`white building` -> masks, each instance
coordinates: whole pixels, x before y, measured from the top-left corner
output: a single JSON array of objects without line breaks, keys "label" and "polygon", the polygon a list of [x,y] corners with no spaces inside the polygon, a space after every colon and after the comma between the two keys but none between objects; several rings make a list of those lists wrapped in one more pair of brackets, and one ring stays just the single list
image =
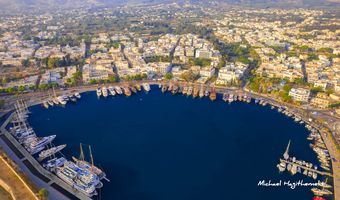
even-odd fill
[{"label": "white building", "polygon": [[291,96],[294,101],[308,102],[308,101],[310,97],[310,90],[302,88],[292,88],[289,92],[289,96]]}]

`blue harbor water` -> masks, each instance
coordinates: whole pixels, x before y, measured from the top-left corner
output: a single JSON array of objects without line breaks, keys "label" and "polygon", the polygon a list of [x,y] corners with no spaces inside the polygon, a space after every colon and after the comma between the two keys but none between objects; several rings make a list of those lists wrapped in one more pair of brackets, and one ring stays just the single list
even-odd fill
[{"label": "blue harbor water", "polygon": [[[104,186],[100,192],[101,199],[108,200],[224,200],[228,199],[247,200],[251,199],[272,200],[301,199],[306,200],[314,198],[309,187],[299,187],[293,190],[285,186],[277,187],[259,187],[258,182],[262,180],[276,182],[280,180],[293,182],[300,180],[313,183],[316,181],[301,174],[292,176],[286,171],[280,174],[276,166],[291,138],[290,154],[296,157],[317,164],[316,154],[312,151],[306,138],[308,133],[304,126],[268,107],[263,107],[259,105],[235,102],[230,105],[222,101],[220,95],[216,102],[211,102],[208,98],[200,99],[180,95],[162,94],[156,86],[148,94],[142,93],[128,97],[123,96],[98,99],[95,92],[83,93],[81,99],[76,103],[69,103],[64,107],[54,107],[47,110],[39,106],[32,107],[29,121],[39,136],[56,134],[55,145],[68,144],[63,152],[66,157],[79,156],[79,143],[90,144],[92,148],[95,164],[105,170],[111,182],[104,181]],[[86,150],[85,154],[89,157]]]}]

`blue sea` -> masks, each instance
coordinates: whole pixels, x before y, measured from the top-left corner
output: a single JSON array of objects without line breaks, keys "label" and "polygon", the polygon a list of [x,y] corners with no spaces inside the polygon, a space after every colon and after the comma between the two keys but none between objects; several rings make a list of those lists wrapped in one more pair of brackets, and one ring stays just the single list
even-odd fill
[{"label": "blue sea", "polygon": [[[98,99],[95,92],[83,93],[81,99],[76,103],[69,103],[64,107],[57,106],[47,109],[40,106],[32,106],[29,121],[39,136],[44,136],[56,134],[55,145],[68,144],[62,153],[69,159],[73,156],[79,157],[79,143],[91,145],[95,164],[104,169],[111,182],[104,181],[104,186],[95,199],[114,200],[246,200],[254,199],[263,200],[308,200],[314,198],[310,187],[299,187],[292,189],[286,186],[270,187],[258,186],[259,181],[265,180],[273,183],[281,181],[295,182],[301,180],[315,184],[315,180],[300,174],[292,176],[287,172],[279,173],[276,166],[285,150],[289,140],[291,140],[290,154],[296,157],[317,164],[316,154],[311,149],[307,140],[308,131],[301,125],[275,110],[252,103],[236,102],[230,104],[223,102],[221,95],[216,102],[212,102],[207,98],[199,99],[180,95],[162,94],[156,86],[148,94],[141,92],[130,97],[121,96]],[[88,149],[84,146],[85,154],[89,160]]]}]

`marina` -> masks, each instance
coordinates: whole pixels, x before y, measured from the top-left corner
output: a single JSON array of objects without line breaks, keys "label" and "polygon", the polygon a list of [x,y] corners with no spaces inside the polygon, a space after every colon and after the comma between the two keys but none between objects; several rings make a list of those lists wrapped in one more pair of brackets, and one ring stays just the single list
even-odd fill
[{"label": "marina", "polygon": [[[162,90],[162,89],[164,86],[162,85],[160,89],[156,89],[159,87],[151,87],[154,88],[147,93],[149,94],[137,93],[132,95],[131,93],[131,98],[127,98],[130,100],[124,99],[126,98],[121,98],[118,96],[114,97],[115,105],[120,106],[119,108],[115,106],[114,106],[109,102],[113,102],[111,101],[100,101],[100,100],[96,103],[94,104],[102,105],[96,109],[103,110],[107,110],[107,112],[110,112],[111,108],[113,110],[111,111],[117,114],[122,115],[121,113],[123,112],[124,114],[124,110],[127,109],[127,105],[125,104],[129,104],[130,101],[132,103],[138,105],[137,101],[138,102],[143,103],[143,105],[146,104],[146,108],[144,109],[150,109],[149,105],[148,107],[149,102],[148,104],[149,100],[151,104],[152,100],[153,99],[158,102],[158,99],[161,98],[163,102],[164,100],[167,106],[166,107],[170,107],[164,110],[165,107],[163,107],[160,111],[164,112],[168,109],[175,110],[178,108],[173,108],[175,107],[171,106],[172,104],[173,103],[169,104],[169,102],[165,99],[169,98],[169,100],[174,101],[178,104],[180,105],[182,103],[178,103],[181,101],[188,101],[188,103],[191,102],[189,105],[194,104],[188,108],[195,110],[194,108],[190,108],[192,107],[196,104],[200,104],[200,108],[201,110],[203,106],[203,107],[204,110],[200,112],[208,113],[206,114],[209,115],[212,113],[207,110],[206,110],[205,110],[203,105],[205,105],[207,106],[206,108],[208,109],[209,106],[209,108],[211,107],[215,110],[214,108],[217,107],[225,108],[221,110],[225,110],[222,112],[228,112],[224,115],[226,116],[230,115],[232,113],[234,113],[230,116],[234,116],[232,117],[236,119],[228,118],[228,127],[231,128],[229,124],[232,123],[237,123],[236,121],[239,120],[239,117],[245,117],[250,119],[253,119],[251,114],[246,116],[241,114],[236,114],[243,110],[242,108],[248,107],[246,108],[252,110],[254,109],[259,111],[262,110],[266,112],[268,112],[272,113],[276,116],[275,119],[279,116],[281,116],[280,119],[288,120],[286,125],[284,125],[288,127],[292,126],[296,128],[301,127],[300,129],[307,130],[309,129],[306,129],[304,123],[303,125],[299,122],[302,122],[294,119],[291,119],[291,117],[295,117],[297,119],[299,119],[299,116],[296,116],[292,114],[290,118],[289,116],[288,118],[289,113],[288,113],[287,109],[281,108],[282,109],[280,113],[278,110],[279,108],[275,106],[275,107],[277,110],[276,112],[273,110],[268,106],[267,107],[264,105],[267,105],[266,101],[262,99],[258,99],[254,97],[252,102],[256,104],[259,104],[260,106],[249,105],[249,107],[247,103],[239,103],[233,104],[229,106],[228,106],[229,104],[224,103],[223,99],[223,95],[221,94],[216,93],[216,102],[215,100],[213,104],[210,99],[211,98],[205,98],[201,100],[201,101],[197,99],[191,98],[184,98],[184,100],[183,99],[182,95],[179,95],[180,87],[182,86],[178,86],[178,92],[176,93],[172,92],[177,89],[176,88],[175,85],[172,85],[172,90],[167,89],[171,86],[169,85],[166,86],[166,92],[165,90],[163,95],[162,95]],[[107,195],[115,197],[119,199],[123,196],[120,195],[125,195],[111,187],[111,182],[106,182],[108,183],[105,183],[103,188],[101,189],[103,193],[104,196]],[[309,134],[307,132],[303,133],[305,134],[305,137],[299,138],[297,138],[296,134],[295,136],[287,133],[290,131],[285,130],[284,133],[284,135],[288,134],[286,138],[287,139],[294,138],[293,142],[298,142],[305,145],[301,145],[304,147],[307,147],[310,151],[307,152],[311,152],[314,150],[308,146],[310,146],[307,139],[305,138],[307,138]],[[91,146],[95,146],[96,152],[102,152],[103,154],[103,150],[108,147],[99,147],[94,144],[98,143],[96,141],[100,138],[94,138],[92,137],[87,139],[87,138],[80,135],[77,136],[77,137],[79,141],[83,142],[84,143],[91,143]],[[102,165],[106,167],[103,168],[108,168],[108,167],[112,169],[117,169],[117,167],[110,165],[110,161],[105,158],[105,152],[104,155],[98,154],[95,155],[97,161],[101,162]],[[236,98],[238,101],[238,96],[242,95],[242,102],[248,102],[247,99],[249,99],[250,95],[245,96],[245,94],[236,93],[228,92],[228,101],[227,101],[228,103],[230,99],[231,102],[234,102],[234,97],[237,96]],[[275,166],[270,165],[266,166],[262,165],[261,166],[263,169],[258,170],[260,171],[260,172],[264,170],[268,171],[267,173],[271,171],[273,171],[272,174],[273,172],[273,176],[277,176],[275,175],[274,174],[277,174],[277,168],[275,168]],[[81,101],[79,105],[77,104],[71,104],[67,105],[68,107],[68,109],[62,112],[65,114],[58,114],[61,115],[71,115],[70,111],[67,110],[69,109],[73,110],[73,108],[84,105],[83,101]],[[116,177],[115,180],[116,181],[123,181],[121,180],[116,180],[117,178],[117,174],[124,174],[123,172],[118,169],[118,171],[113,170],[113,173],[111,170],[107,172],[107,176],[110,177],[111,177],[110,179],[112,180],[112,177]],[[122,145],[125,143],[123,142],[122,144],[116,143],[114,144],[119,146],[116,147],[112,146],[109,148],[113,148],[113,150],[111,151],[115,152],[122,151],[122,149],[124,153],[125,151],[124,155],[128,153],[127,150],[124,151]],[[106,139],[110,141],[111,141],[118,140],[118,138],[116,138],[115,134],[118,134],[117,136],[122,134],[124,133],[120,133],[119,128],[116,127],[115,129],[114,127],[115,133],[114,135],[110,135],[110,138],[112,139]],[[129,121],[129,120],[126,122],[121,120],[117,118],[113,118],[115,121],[116,123],[120,124],[119,127],[128,127],[130,126],[125,125],[123,125]],[[302,196],[306,197],[306,196],[311,198],[311,200],[313,196],[312,195],[311,188],[307,188],[305,192],[303,192],[304,195]],[[53,123],[51,124],[52,121],[59,121],[61,118],[58,120],[59,119],[54,119],[51,121],[47,121],[50,127],[48,129],[44,130],[40,130],[39,132],[46,132],[50,128],[52,129],[54,128],[52,127],[57,128],[53,126]],[[91,93],[86,93],[82,94],[83,98],[87,99],[86,101],[91,104],[91,102],[92,101],[88,99],[92,96]],[[67,140],[67,133],[70,131],[64,130],[59,132],[65,133],[65,135],[60,137],[64,137],[63,141]],[[317,163],[317,158],[313,158],[312,153],[310,153],[311,155],[309,160],[313,163]],[[240,169],[234,169],[230,166],[228,166],[227,169],[223,169],[229,172],[230,171],[237,171]],[[148,181],[146,179],[150,179],[152,176],[153,178],[152,174],[147,174],[145,175],[145,180],[143,179],[144,181]],[[188,128],[190,128],[190,126],[189,126],[186,128],[185,127],[187,126],[183,126],[184,130],[181,130],[182,135],[183,133],[183,131],[187,130],[186,134],[189,132],[190,133],[191,131],[187,131],[190,129],[186,129]],[[78,166],[79,162],[78,161],[82,159],[74,158],[72,158],[72,159]],[[149,112],[140,107],[137,108],[142,110],[138,112],[143,113],[145,113],[144,114]],[[287,178],[291,179],[291,175],[289,174],[283,174],[279,176],[283,176]],[[91,127],[87,126],[83,128],[89,131],[94,131]],[[186,91],[190,89],[190,86],[186,86],[184,84],[182,91],[184,91],[185,89],[185,87],[187,87]],[[71,151],[68,150],[68,148],[67,148],[64,150],[65,154],[70,154]],[[127,137],[127,141],[128,140],[132,139],[131,136],[136,135],[134,134],[129,137],[127,135],[123,137]],[[213,119],[218,121],[218,123],[223,123],[221,122],[220,122],[219,118],[213,117]],[[249,122],[251,127],[256,127],[256,125],[252,123],[251,124],[251,120]],[[212,91],[209,88],[204,91],[204,92],[208,91],[209,92],[209,96]],[[85,108],[86,112],[95,112],[90,110],[87,110],[91,108]],[[246,176],[249,177],[253,177],[255,176],[248,174],[250,173],[246,173]],[[110,105],[110,108],[106,108],[102,107],[103,106],[107,105],[105,104]],[[152,125],[157,127],[157,123],[160,123],[157,121],[153,123],[154,124]],[[152,108],[152,113],[153,115],[157,115],[154,110]],[[228,187],[230,187],[237,191],[237,189],[232,186],[228,185]],[[266,145],[281,145],[279,144],[273,144],[269,143]],[[168,195],[170,194],[166,192],[164,190],[162,194],[166,194]],[[138,113],[136,117],[140,120],[140,116],[141,117]],[[73,146],[71,141],[71,144],[68,143],[70,142],[67,142],[68,146]],[[262,194],[257,194],[261,196],[266,196],[266,194],[265,194],[261,193]],[[246,165],[244,166],[250,165],[250,163],[248,164],[243,163],[242,165]],[[200,124],[201,124],[205,127],[205,123],[201,122]],[[311,178],[313,181],[313,178],[311,177],[306,176],[307,179]],[[155,170],[157,170],[153,168],[155,167],[151,167],[153,172]],[[270,138],[272,136],[266,135],[266,137]],[[294,192],[294,198],[295,197],[296,197],[295,195],[299,195]],[[124,157],[124,161],[125,159],[130,160],[129,158],[125,158],[125,155]],[[267,157],[266,158],[266,159],[271,160],[271,158]],[[210,128],[207,129],[205,128],[202,129],[205,130],[209,130]],[[229,146],[231,145],[231,147],[235,145],[232,144],[229,144]],[[193,88],[196,86],[192,86],[192,90],[193,90],[195,89]],[[255,144],[257,143],[255,141],[251,141]],[[182,175],[182,179],[183,177],[186,181],[185,176],[183,176]],[[155,135],[151,133],[151,134],[154,138]],[[261,116],[267,114],[262,113]],[[129,131],[127,132],[133,131],[129,128]],[[268,162],[264,160],[260,162]],[[221,183],[221,182],[218,184],[227,184],[225,183]],[[194,92],[195,91],[192,91],[192,97]],[[87,122],[86,124],[92,124],[88,122]],[[229,130],[225,132],[228,132],[229,134],[230,130]],[[177,198],[173,196],[172,194],[172,198]],[[188,97],[186,92],[185,96]],[[140,155],[143,157],[148,156],[144,155],[144,156]],[[136,166],[140,165],[141,164],[136,164]],[[284,116],[288,116],[286,117],[282,117],[282,115]],[[322,176],[324,175],[320,174],[318,175]],[[164,177],[163,177],[163,179],[168,179]],[[254,190],[254,193],[258,192]],[[128,192],[131,193],[133,193],[133,191]],[[164,134],[162,130],[162,135]],[[86,132],[82,132],[85,134],[86,134]],[[79,147],[79,142],[77,146]],[[111,188],[112,189],[107,189],[107,188]],[[178,196],[177,196],[178,199],[180,197]],[[226,110],[226,106],[228,107]],[[229,115],[228,113],[229,111],[230,113]],[[64,120],[68,120],[67,118]],[[203,132],[200,134],[204,134]],[[251,137],[249,138],[253,138],[253,139],[255,138]],[[193,162],[195,161],[191,161],[189,162]],[[86,163],[90,163],[92,162],[88,162]],[[58,110],[57,106],[56,109]],[[111,116],[110,119],[112,119],[112,118]],[[232,121],[236,120],[235,122]],[[270,125],[269,127],[266,128],[270,128]],[[139,128],[141,127],[139,126],[138,126]],[[196,131],[195,134],[197,134]],[[270,132],[267,133],[270,134]],[[282,134],[281,138],[283,136]],[[255,147],[258,148],[258,147],[259,146]],[[74,150],[72,151],[73,153],[74,151]],[[148,166],[150,166],[149,163]],[[168,186],[168,187],[172,188],[169,186]],[[126,189],[130,190],[127,188],[126,188]],[[211,189],[208,190],[211,191]],[[269,195],[271,194],[267,194],[267,195]],[[235,198],[237,198],[236,195]],[[164,96],[165,97],[161,97],[163,96]],[[168,97],[171,96],[173,97]],[[38,111],[33,111],[36,112]],[[58,137],[59,139],[59,134]],[[121,139],[120,141],[122,142]],[[281,154],[282,156],[282,151]],[[246,161],[249,162],[251,161]],[[202,170],[204,171],[203,168]],[[200,86],[199,88],[201,88]],[[88,102],[89,100],[90,102]],[[81,110],[83,110],[82,108]],[[250,112],[249,110],[248,112]],[[270,118],[272,118],[271,116]],[[221,119],[223,119],[222,117]],[[295,130],[294,132],[296,132]],[[268,140],[270,140],[269,138]],[[284,146],[283,148],[285,148]],[[173,173],[175,173],[174,171]],[[278,199],[280,199],[279,197]],[[149,99],[150,98],[152,99]],[[198,103],[195,103],[196,102]],[[201,104],[204,104],[202,105]],[[67,114],[68,113],[70,114]],[[159,136],[159,133],[158,134]],[[114,138],[116,139],[113,139]],[[129,138],[131,139],[128,139]],[[118,159],[119,161],[119,158]],[[318,177],[319,179],[319,176]],[[109,190],[111,191],[108,191]]]}]

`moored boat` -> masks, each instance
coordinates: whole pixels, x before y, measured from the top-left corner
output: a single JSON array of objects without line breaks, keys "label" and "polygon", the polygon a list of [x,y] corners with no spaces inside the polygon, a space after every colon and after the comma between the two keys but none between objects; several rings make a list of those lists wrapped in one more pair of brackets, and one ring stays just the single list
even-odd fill
[{"label": "moored boat", "polygon": [[215,101],[217,96],[216,97],[216,93],[215,88],[212,88],[211,91],[210,95],[209,96],[209,97],[211,101]]}]

